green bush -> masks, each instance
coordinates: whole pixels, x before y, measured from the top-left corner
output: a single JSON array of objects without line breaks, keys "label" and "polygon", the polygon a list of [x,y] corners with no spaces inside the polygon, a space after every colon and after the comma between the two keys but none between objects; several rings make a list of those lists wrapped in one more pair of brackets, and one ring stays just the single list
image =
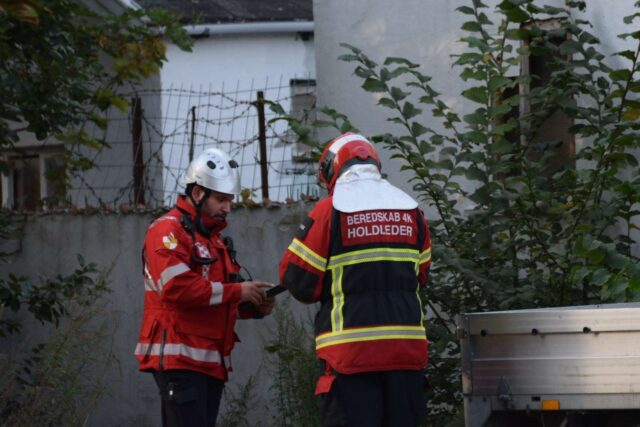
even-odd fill
[{"label": "green bush", "polygon": [[[99,324],[95,320],[98,313],[104,314],[100,298],[106,291],[106,277],[98,273],[94,264],[86,264],[79,256],[80,266],[72,274],[51,279],[43,279],[40,284],[33,284],[26,279],[9,275],[9,280],[0,280],[0,294],[5,308],[14,311],[13,320],[2,319],[3,333],[12,338],[14,350],[10,353],[4,353],[0,361],[0,426],[28,425],[83,425],[100,397],[104,391],[103,375],[115,360],[111,350],[111,345],[115,328],[107,322]],[[22,330],[25,322],[29,323],[25,311],[42,324],[45,338],[30,351],[20,341],[32,342]],[[19,310],[24,305],[25,310]]]},{"label": "green bush", "polygon": [[313,329],[310,321],[305,321],[294,315],[289,306],[289,300],[282,299],[274,311],[274,316],[276,323],[276,329],[265,347],[267,354],[267,364],[273,383],[273,396],[272,403],[276,411],[276,418],[270,425],[281,427],[295,427],[300,426],[311,427],[320,425],[318,400],[314,393],[317,378],[321,372],[319,364],[315,356]]}]

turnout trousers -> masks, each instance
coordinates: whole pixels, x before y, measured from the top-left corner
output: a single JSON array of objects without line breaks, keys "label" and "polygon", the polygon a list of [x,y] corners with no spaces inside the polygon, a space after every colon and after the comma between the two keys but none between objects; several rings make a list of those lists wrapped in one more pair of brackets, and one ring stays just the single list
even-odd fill
[{"label": "turnout trousers", "polygon": [[214,427],[216,423],[224,382],[205,374],[188,370],[166,370],[152,373],[161,395],[162,427]]},{"label": "turnout trousers", "polygon": [[371,372],[354,374],[343,374],[335,373],[336,378],[333,382],[329,391],[322,394],[321,411],[322,427],[416,427],[421,423],[426,414],[425,380],[423,371],[400,371]]}]

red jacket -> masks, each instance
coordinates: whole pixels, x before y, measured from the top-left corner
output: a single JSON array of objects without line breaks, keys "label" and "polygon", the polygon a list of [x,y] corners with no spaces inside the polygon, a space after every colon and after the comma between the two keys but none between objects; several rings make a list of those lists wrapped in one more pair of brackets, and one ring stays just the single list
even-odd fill
[{"label": "red jacket", "polygon": [[418,294],[419,287],[426,283],[431,259],[430,233],[422,212],[418,208],[409,210],[381,209],[345,213],[335,209],[331,195],[318,203],[300,229],[285,253],[280,266],[281,283],[300,301],[308,303],[320,301],[321,307],[315,321],[316,349],[318,357],[339,373],[349,373],[397,370],[420,370],[427,364],[427,343],[423,320],[423,307]]},{"label": "red jacket", "polygon": [[[139,369],[145,371],[156,371],[164,369],[185,369],[201,372],[224,381],[228,378],[227,371],[231,370],[229,356],[236,340],[234,330],[242,289],[233,276],[239,269],[219,233],[227,224],[219,224],[209,239],[197,232],[190,233],[183,225],[184,211],[192,221],[196,210],[181,197],[175,208],[152,223],[148,230],[144,245],[145,298],[142,326],[135,354],[139,361]],[[205,265],[194,262],[194,257],[202,259],[216,258],[215,262]]]}]

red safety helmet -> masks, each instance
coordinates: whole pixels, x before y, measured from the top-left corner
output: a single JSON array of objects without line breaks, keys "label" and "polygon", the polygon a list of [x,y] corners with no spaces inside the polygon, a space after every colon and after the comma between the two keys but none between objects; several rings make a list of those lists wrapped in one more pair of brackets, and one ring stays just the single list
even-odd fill
[{"label": "red safety helmet", "polygon": [[378,170],[381,170],[381,163],[380,158],[372,143],[367,140],[364,136],[350,132],[337,137],[328,144],[320,158],[318,174],[320,182],[326,186],[331,191],[338,177],[351,166],[354,164],[373,164],[377,166]]}]

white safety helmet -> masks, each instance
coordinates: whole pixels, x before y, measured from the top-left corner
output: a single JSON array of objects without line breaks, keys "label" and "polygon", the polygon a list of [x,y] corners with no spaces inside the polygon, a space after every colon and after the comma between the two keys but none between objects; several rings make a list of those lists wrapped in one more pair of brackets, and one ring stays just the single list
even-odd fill
[{"label": "white safety helmet", "polygon": [[211,148],[206,150],[196,157],[189,165],[183,179],[185,186],[194,183],[205,188],[222,193],[236,195],[240,194],[240,177],[238,165],[228,154],[221,150],[216,148]]}]

